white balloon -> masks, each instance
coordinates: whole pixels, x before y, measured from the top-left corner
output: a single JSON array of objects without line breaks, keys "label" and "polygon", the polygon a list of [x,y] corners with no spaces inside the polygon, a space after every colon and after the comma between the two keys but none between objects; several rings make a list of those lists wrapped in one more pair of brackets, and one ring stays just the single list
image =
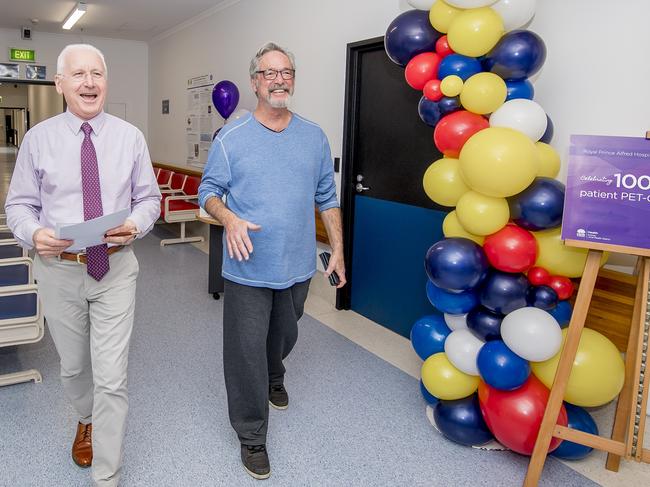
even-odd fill
[{"label": "white balloon", "polygon": [[454,315],[445,313],[444,315],[444,319],[448,327],[453,331],[459,329],[468,328],[466,320],[467,316],[467,313]]},{"label": "white balloon", "polygon": [[435,2],[437,0],[408,0],[408,3],[413,7],[417,9],[429,11]]},{"label": "white balloon", "polygon": [[483,7],[493,4],[497,0],[443,0],[448,4],[455,7],[463,9],[467,9]]},{"label": "white balloon", "polygon": [[446,339],[444,345],[444,349],[448,359],[456,368],[469,375],[478,376],[477,357],[484,343],[478,338],[468,329],[459,329],[452,332]]},{"label": "white balloon", "polygon": [[490,7],[494,10],[501,16],[506,31],[510,31],[518,28],[524,25],[531,19],[535,12],[536,0],[499,0]]},{"label": "white balloon", "polygon": [[500,331],[503,341],[514,353],[527,360],[537,362],[548,360],[559,351],[562,343],[562,334],[561,327],[552,315],[541,309],[534,307],[525,307],[514,311],[505,316],[502,322]]},{"label": "white balloon", "polygon": [[514,99],[506,102],[494,112],[492,114],[489,121],[491,127],[508,127],[522,132],[528,136],[533,142],[537,142],[545,133],[548,121],[544,109],[537,103],[531,100],[525,99]]}]

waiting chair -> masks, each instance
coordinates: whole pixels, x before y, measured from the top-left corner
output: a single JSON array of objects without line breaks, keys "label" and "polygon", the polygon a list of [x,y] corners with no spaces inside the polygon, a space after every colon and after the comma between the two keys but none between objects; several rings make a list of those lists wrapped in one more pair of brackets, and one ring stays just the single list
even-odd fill
[{"label": "waiting chair", "polygon": [[171,244],[197,242],[205,241],[203,237],[186,237],[186,222],[197,221],[197,213],[199,209],[198,200],[198,189],[201,181],[199,177],[191,176],[187,176],[182,187],[182,193],[174,195],[165,195],[161,204],[161,218],[167,223],[181,223],[180,238],[165,239],[161,240],[160,245],[163,246]]}]

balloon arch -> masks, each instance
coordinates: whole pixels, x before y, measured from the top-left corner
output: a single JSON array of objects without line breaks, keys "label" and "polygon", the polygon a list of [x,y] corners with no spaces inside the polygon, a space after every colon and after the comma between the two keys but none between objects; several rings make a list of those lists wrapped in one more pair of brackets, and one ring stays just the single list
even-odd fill
[{"label": "balloon arch", "polygon": [[[417,354],[423,359],[421,392],[432,408],[436,426],[449,439],[467,445],[480,445],[495,439],[509,449],[525,455],[532,453],[572,311],[569,300],[574,292],[573,280],[582,274],[587,250],[565,247],[560,238],[565,186],[556,179],[561,165],[559,154],[551,145],[554,123],[534,99],[535,90],[529,78],[539,72],[546,59],[546,46],[539,35],[523,28],[534,16],[536,0],[408,0],[415,9],[402,13],[389,25],[384,39],[387,56],[403,68],[408,85],[424,93],[417,108],[422,121],[433,128],[433,142],[443,158],[432,163],[423,175],[424,192],[436,203],[452,208],[443,222],[444,239],[432,244],[425,257],[428,299],[439,313],[422,317],[413,326],[410,339]],[[614,399],[623,387],[624,365],[616,346],[600,333],[585,328],[557,423],[596,434],[596,424],[584,407],[600,406]],[[551,448],[556,456],[566,459],[581,459],[592,449],[554,438]]]}]

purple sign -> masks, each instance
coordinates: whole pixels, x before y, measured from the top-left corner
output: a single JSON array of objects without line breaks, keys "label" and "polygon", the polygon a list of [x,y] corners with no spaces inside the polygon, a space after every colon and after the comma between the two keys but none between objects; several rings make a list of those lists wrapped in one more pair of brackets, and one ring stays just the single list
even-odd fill
[{"label": "purple sign", "polygon": [[571,141],[562,229],[562,239],[578,240],[604,244],[650,249],[650,231],[647,225],[650,218],[650,141],[642,138],[630,137],[596,136],[572,135]]}]

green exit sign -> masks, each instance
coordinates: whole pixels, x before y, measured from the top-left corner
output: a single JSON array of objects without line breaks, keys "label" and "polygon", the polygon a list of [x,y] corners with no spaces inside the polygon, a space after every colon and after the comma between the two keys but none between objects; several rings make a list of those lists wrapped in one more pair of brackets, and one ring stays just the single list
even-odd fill
[{"label": "green exit sign", "polygon": [[22,61],[31,62],[35,61],[35,51],[33,50],[10,48],[10,61]]}]

